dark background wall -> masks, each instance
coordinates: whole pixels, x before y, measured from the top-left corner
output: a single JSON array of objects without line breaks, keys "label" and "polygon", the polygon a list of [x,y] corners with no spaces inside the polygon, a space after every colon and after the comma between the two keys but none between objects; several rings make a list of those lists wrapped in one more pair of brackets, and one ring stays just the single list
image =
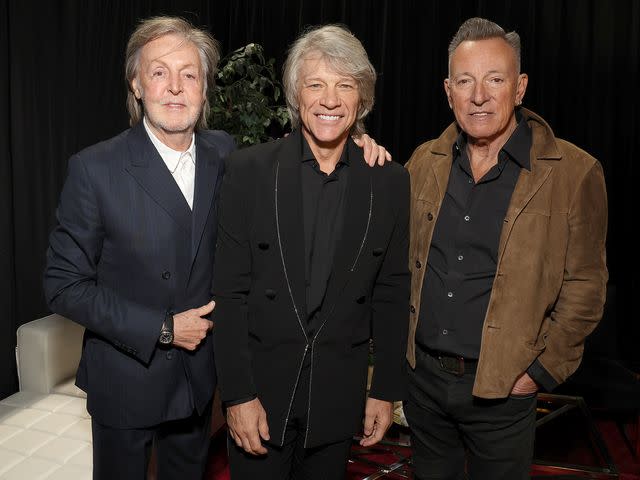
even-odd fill
[{"label": "dark background wall", "polygon": [[522,35],[522,69],[530,75],[529,88],[523,104],[545,117],[559,136],[574,142],[598,158],[603,163],[608,187],[610,219],[608,253],[611,281],[617,285],[617,336],[613,340],[620,356],[627,364],[639,361],[635,346],[640,336],[640,327],[630,306],[638,284],[631,272],[636,244],[631,232],[637,205],[633,183],[635,162],[639,155],[639,91],[640,2],[635,0],[337,0],[331,1],[253,0],[116,0],[96,2],[64,0],[43,3],[32,0],[0,0],[0,239],[0,398],[17,390],[14,353],[16,327],[25,322],[48,313],[42,294],[41,279],[47,240],[69,156],[77,150],[118,133],[127,127],[123,70],[123,53],[127,39],[138,19],[157,14],[179,14],[208,29],[221,41],[224,54],[249,42],[260,42],[280,66],[288,46],[304,26],[329,22],[345,22],[364,44],[379,74],[377,102],[368,124],[372,136],[387,147],[402,164],[418,144],[439,134],[452,119],[443,94],[442,80],[446,74],[446,46],[460,23],[470,16],[485,16]]}]

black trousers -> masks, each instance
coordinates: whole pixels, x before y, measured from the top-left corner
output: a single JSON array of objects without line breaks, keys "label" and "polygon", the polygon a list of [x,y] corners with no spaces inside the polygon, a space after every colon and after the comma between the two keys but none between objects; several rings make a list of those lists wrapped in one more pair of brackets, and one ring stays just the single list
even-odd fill
[{"label": "black trousers", "polygon": [[230,436],[227,438],[231,477],[232,480],[343,480],[346,475],[346,467],[351,445],[352,438],[313,448],[304,448],[304,443],[307,424],[307,414],[310,371],[306,364],[301,373],[301,377],[295,395],[292,409],[286,429],[284,443],[282,447],[263,442],[264,447],[268,450],[267,454],[260,456],[253,456],[237,446]]},{"label": "black trousers", "polygon": [[93,480],[146,480],[147,472],[152,446],[156,448],[157,468],[157,480],[201,480],[204,474],[208,454],[211,420],[211,403],[203,415],[193,414],[190,418],[166,422],[151,428],[139,429],[117,429],[102,425],[92,419],[93,449]]},{"label": "black trousers", "polygon": [[409,368],[409,396],[404,405],[404,412],[412,432],[413,462],[415,469],[415,478],[419,480],[435,479],[510,480],[528,479],[532,459],[536,413],[536,394],[492,400],[480,399],[472,396],[472,389],[475,378],[473,373],[459,376],[442,370],[438,360],[418,349],[416,371]]}]

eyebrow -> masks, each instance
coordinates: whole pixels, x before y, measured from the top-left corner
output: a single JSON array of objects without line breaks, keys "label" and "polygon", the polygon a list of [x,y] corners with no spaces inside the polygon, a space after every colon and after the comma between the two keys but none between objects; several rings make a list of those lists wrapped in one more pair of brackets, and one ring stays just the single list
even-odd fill
[{"label": "eyebrow", "polygon": [[[499,74],[506,74],[506,72],[499,70],[495,70],[495,69],[489,71],[482,76],[485,76],[498,73]],[[465,75],[468,76],[473,77],[475,76],[471,73],[466,71],[453,75],[453,79],[454,78]]]}]

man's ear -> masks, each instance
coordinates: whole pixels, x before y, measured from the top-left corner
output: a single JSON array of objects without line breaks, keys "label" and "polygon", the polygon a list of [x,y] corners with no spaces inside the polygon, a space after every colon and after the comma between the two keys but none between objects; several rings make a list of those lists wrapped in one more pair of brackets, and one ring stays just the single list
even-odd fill
[{"label": "man's ear", "polygon": [[445,78],[443,84],[444,84],[444,88],[448,103],[449,107],[452,108],[451,90],[450,89],[449,82],[449,78]]},{"label": "man's ear", "polygon": [[516,104],[519,105],[521,104],[527,88],[528,82],[528,75],[523,73],[518,76],[516,91]]},{"label": "man's ear", "polygon": [[131,89],[135,96],[138,100],[141,100],[142,96],[142,91],[140,87],[138,78],[134,76],[134,78],[131,82]]}]

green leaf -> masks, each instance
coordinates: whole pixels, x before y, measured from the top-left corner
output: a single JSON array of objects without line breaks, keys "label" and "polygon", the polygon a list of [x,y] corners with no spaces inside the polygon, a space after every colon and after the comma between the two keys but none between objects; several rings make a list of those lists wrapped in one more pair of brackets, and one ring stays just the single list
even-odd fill
[{"label": "green leaf", "polygon": [[[275,61],[272,57],[266,60],[263,47],[255,42],[234,51],[222,60],[217,77],[216,85],[209,93],[211,109],[209,113],[209,120],[212,128],[225,130],[234,136],[239,145],[245,146],[269,139],[271,135],[282,136],[289,122],[288,112],[284,102],[283,89],[274,69]],[[278,133],[274,128],[282,130]]]}]

